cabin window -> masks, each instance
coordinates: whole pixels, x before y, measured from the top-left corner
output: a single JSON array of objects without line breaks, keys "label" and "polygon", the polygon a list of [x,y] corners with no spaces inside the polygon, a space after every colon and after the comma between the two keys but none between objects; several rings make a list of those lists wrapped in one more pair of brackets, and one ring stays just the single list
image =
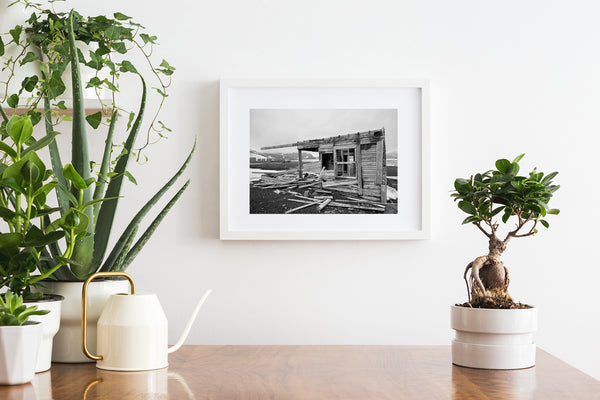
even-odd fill
[{"label": "cabin window", "polygon": [[344,176],[355,177],[356,173],[355,148],[350,148],[348,149],[336,149],[336,176]]}]

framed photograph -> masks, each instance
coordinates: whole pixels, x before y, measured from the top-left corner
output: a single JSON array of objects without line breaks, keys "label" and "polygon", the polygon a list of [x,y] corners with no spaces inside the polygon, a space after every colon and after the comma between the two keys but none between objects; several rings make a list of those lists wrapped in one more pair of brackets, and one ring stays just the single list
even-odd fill
[{"label": "framed photograph", "polygon": [[220,90],[220,239],[225,240],[352,240],[423,239],[429,238],[429,122],[428,117],[429,91],[428,82],[421,80],[384,81],[360,80],[343,81],[271,80],[222,80]]}]

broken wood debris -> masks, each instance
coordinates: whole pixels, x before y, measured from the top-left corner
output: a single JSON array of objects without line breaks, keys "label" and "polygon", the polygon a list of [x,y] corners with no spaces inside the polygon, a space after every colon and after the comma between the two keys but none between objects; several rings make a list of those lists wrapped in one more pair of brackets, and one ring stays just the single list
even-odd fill
[{"label": "broken wood debris", "polygon": [[263,174],[260,179],[250,182],[253,187],[261,189],[271,189],[277,194],[286,196],[285,200],[302,204],[284,212],[288,214],[313,206],[317,206],[317,211],[321,213],[324,209],[337,208],[360,210],[381,213],[385,212],[386,206],[376,200],[379,199],[366,195],[359,195],[357,178],[325,179],[323,174],[316,174],[306,173],[300,178],[297,174],[287,171],[275,173],[271,172]]}]

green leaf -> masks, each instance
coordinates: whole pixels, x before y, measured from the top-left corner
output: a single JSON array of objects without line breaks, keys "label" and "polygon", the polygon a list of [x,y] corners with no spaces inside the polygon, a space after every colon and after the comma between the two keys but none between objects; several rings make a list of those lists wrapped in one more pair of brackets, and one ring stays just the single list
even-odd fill
[{"label": "green leaf", "polygon": [[549,209],[548,211],[547,209],[547,214],[556,215],[557,215],[561,212],[560,211],[559,209]]},{"label": "green leaf", "polygon": [[455,180],[454,185],[455,188],[458,193],[463,195],[469,193],[471,190],[471,184],[470,180],[465,179],[461,178],[459,178]]},{"label": "green leaf", "polygon": [[507,223],[507,222],[511,216],[512,215],[512,211],[509,207],[505,207],[503,217],[502,215],[502,219],[503,223]]},{"label": "green leaf", "polygon": [[35,89],[37,84],[39,80],[38,76],[34,75],[24,79],[21,84],[22,88],[27,92],[31,92]]},{"label": "green leaf", "polygon": [[9,34],[10,34],[14,42],[17,44],[19,43],[22,30],[22,26],[18,25],[13,28],[14,29],[9,30]]},{"label": "green leaf", "polygon": [[113,15],[115,19],[123,21],[131,19],[132,18],[128,16],[119,12],[114,12]]},{"label": "green leaf", "polygon": [[65,236],[65,231],[53,231],[48,234],[33,238],[29,239],[27,236],[23,244],[24,247],[40,247],[48,245],[52,243],[56,242],[61,239]]},{"label": "green leaf", "polygon": [[508,171],[511,165],[511,163],[509,160],[505,159],[500,159],[495,162],[496,169],[503,174],[506,174]]},{"label": "green leaf", "polygon": [[458,203],[458,207],[463,211],[468,214],[475,215],[477,214],[477,210],[474,205],[466,201],[461,201]]},{"label": "green leaf", "polygon": [[148,34],[142,33],[140,35],[145,44],[150,43],[154,44],[157,39],[157,37],[155,36],[149,36]]},{"label": "green leaf", "polygon": [[85,118],[88,123],[93,127],[91,128],[97,129],[100,124],[101,124],[102,120],[102,113],[103,112],[99,111],[97,112],[89,115]]},{"label": "green leaf", "polygon": [[22,66],[25,64],[38,60],[38,57],[32,52],[28,52],[25,56],[20,62],[21,67]]},{"label": "green leaf", "polygon": [[33,131],[33,127],[30,116],[17,117],[19,116],[13,116],[7,125],[7,129],[10,136],[18,147],[25,142],[32,135]]},{"label": "green leaf", "polygon": [[0,35],[0,57],[4,55],[5,52],[5,48],[4,43]]},{"label": "green leaf", "polygon": [[43,148],[47,146],[54,141],[55,137],[61,132],[52,131],[47,135],[39,140],[38,140],[32,145],[25,149],[22,153],[22,155],[24,155],[31,151],[36,151]]},{"label": "green leaf", "polygon": [[545,228],[549,228],[549,223],[545,220],[541,219],[539,220],[540,222]]},{"label": "green leaf", "polygon": [[104,63],[103,62],[103,58],[99,56],[95,53],[89,50],[90,60],[86,65],[91,68],[94,69],[98,70],[102,69]]},{"label": "green leaf", "polygon": [[547,175],[542,179],[541,183],[545,185],[549,185],[551,183],[552,179],[558,175],[558,172],[552,172]]},{"label": "green leaf", "polygon": [[0,236],[0,253],[10,249],[15,248],[19,246],[23,240],[24,236],[20,233],[2,233]]},{"label": "green leaf", "polygon": [[16,214],[11,210],[5,207],[0,206],[0,218],[4,219],[4,220],[8,221],[12,220],[15,216]]},{"label": "green leaf", "polygon": [[7,103],[9,107],[14,109],[17,108],[19,101],[19,97],[17,94],[13,94],[7,98]]},{"label": "green leaf", "polygon": [[518,163],[525,155],[525,153],[518,155],[513,161],[513,163]]},{"label": "green leaf", "polygon": [[472,216],[467,217],[465,220],[463,220],[462,224],[466,224],[471,223],[478,222],[482,220],[480,217],[472,215]]},{"label": "green leaf", "polygon": [[0,151],[1,151],[7,154],[14,160],[17,156],[17,154],[15,150],[7,144],[6,143],[2,141],[1,143],[0,141]]},{"label": "green leaf", "polygon": [[137,182],[135,178],[127,171],[126,170],[123,174],[127,177],[129,181],[136,185],[137,185]]},{"label": "green leaf", "polygon": [[112,43],[112,48],[116,51],[121,54],[125,54],[127,53],[127,49],[125,44],[122,42],[116,42]]},{"label": "green leaf", "polygon": [[124,60],[119,64],[120,66],[120,71],[123,72],[131,72],[137,74],[138,74],[138,71],[137,70],[130,61]]},{"label": "green leaf", "polygon": [[87,187],[85,180],[79,174],[75,169],[72,164],[68,163],[70,164],[66,164],[63,170],[63,176],[72,183],[74,187],[80,190],[85,190]]}]

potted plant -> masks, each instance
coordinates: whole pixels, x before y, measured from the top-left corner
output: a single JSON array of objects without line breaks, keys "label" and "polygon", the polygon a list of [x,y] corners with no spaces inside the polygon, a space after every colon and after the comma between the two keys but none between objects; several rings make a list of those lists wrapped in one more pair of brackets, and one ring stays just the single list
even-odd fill
[{"label": "potted plant", "polygon": [[42,336],[42,325],[38,322],[28,322],[29,316],[48,314],[49,310],[37,310],[37,306],[29,306],[23,305],[23,300],[21,296],[14,294],[8,290],[0,299],[0,385],[13,385],[25,383],[31,381],[35,373],[38,352]]},{"label": "potted plant", "polygon": [[[58,185],[52,174],[37,154],[55,140],[56,132],[37,140],[33,139],[33,126],[30,116],[14,116],[0,125],[0,135],[2,139],[0,146],[0,217],[4,220],[7,232],[0,233],[0,287],[5,287],[13,293],[24,297],[28,303],[36,303],[39,308],[54,312],[47,316],[39,317],[43,327],[43,338],[36,372],[44,371],[50,368],[53,335],[58,331],[60,320],[60,306],[63,299],[61,295],[36,293],[35,288],[42,286],[42,280],[49,277],[70,261],[76,242],[85,235],[87,223],[84,212],[91,204],[84,204],[80,195],[78,204],[69,206],[63,217],[58,213],[58,209],[47,205],[48,194]],[[45,247],[55,245],[60,241],[65,241],[64,251],[51,258]],[[70,164],[64,167],[66,176],[73,177],[68,171],[72,169]]]},{"label": "potted plant", "polygon": [[[545,174],[534,169],[526,176],[518,175],[520,169],[519,162],[525,154],[521,154],[512,161],[502,159],[495,161],[495,169],[473,175],[469,178],[459,178],[455,180],[452,196],[460,209],[468,215],[462,224],[472,224],[488,238],[488,253],[469,263],[464,272],[464,278],[467,286],[468,302],[451,307],[451,325],[457,332],[452,344],[453,363],[462,366],[492,369],[514,369],[530,367],[535,364],[535,345],[532,334],[537,328],[537,308],[513,301],[508,292],[509,278],[508,270],[501,260],[501,256],[511,239],[536,235],[538,226],[548,228],[549,224],[545,218],[549,215],[559,213],[558,209],[549,208],[548,204],[559,186],[552,183],[558,172]],[[506,226],[511,222],[515,223],[503,233],[499,232],[501,223]]]},{"label": "potted plant", "polygon": [[[44,126],[48,135],[59,130],[58,124],[66,119],[72,123],[69,178],[64,175],[63,155],[55,141],[48,145],[53,171],[58,183],[52,191],[56,196],[60,215],[64,217],[75,200],[72,196],[81,194],[83,204],[93,204],[83,211],[87,222],[86,233],[76,243],[67,266],[56,270],[44,284],[50,290],[65,296],[61,318],[61,329],[55,338],[53,360],[64,362],[89,362],[78,345],[80,334],[81,288],[85,279],[97,271],[123,271],[130,265],[165,216],[187,188],[189,180],[179,189],[142,232],[140,227],[146,216],[183,173],[190,161],[194,148],[173,176],[134,215],[112,248],[108,246],[119,201],[123,201],[121,191],[125,179],[137,184],[128,168],[131,159],[146,161],[142,150],[156,139],[164,136],[169,130],[157,117],[167,96],[167,91],[174,68],[163,59],[158,65],[152,61],[151,55],[157,39],[125,14],[116,12],[111,16],[85,17],[75,11],[61,12],[54,10],[55,2],[49,8],[24,0],[19,2],[33,12],[26,22],[9,30],[9,35],[0,46],[0,57],[3,48],[14,47],[11,56],[5,60],[6,85],[5,98],[0,103],[0,109],[6,121],[8,115],[2,108],[31,117],[34,125]],[[96,307],[88,313],[90,347],[95,350],[95,323],[109,294],[127,291],[127,281],[97,281],[90,289],[90,295]],[[118,103],[118,95],[127,88],[121,83],[126,76],[138,79],[141,85],[138,111],[130,112]],[[143,127],[148,92],[146,82],[152,78],[157,83],[152,92],[158,96],[158,106],[147,127]],[[98,155],[89,153],[87,132],[89,128],[105,133],[105,144]],[[14,94],[9,90],[17,72],[31,63],[39,64],[35,74],[19,78],[21,85]],[[101,109],[90,112],[83,88],[94,89]],[[69,77],[72,94],[72,118],[64,113],[68,105],[59,98],[66,90]],[[49,263],[55,263],[60,252],[59,244],[48,244]],[[136,140],[144,128],[144,143],[137,147]],[[111,94],[107,103],[99,94],[102,90]],[[137,66],[132,57],[136,52],[142,62]],[[119,121],[123,115],[127,116],[123,124]]]}]

